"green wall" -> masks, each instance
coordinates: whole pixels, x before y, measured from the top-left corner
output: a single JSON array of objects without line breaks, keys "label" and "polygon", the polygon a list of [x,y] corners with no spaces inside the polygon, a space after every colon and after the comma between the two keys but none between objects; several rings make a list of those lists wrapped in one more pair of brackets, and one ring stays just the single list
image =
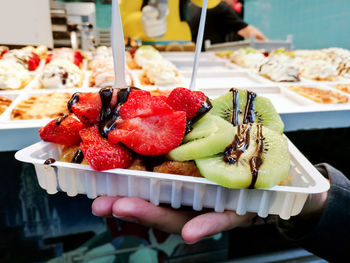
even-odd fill
[{"label": "green wall", "polygon": [[249,23],[259,28],[269,39],[285,39],[287,34],[292,34],[294,38],[294,48],[324,48],[334,46],[350,49],[350,0],[245,0],[245,20]]}]

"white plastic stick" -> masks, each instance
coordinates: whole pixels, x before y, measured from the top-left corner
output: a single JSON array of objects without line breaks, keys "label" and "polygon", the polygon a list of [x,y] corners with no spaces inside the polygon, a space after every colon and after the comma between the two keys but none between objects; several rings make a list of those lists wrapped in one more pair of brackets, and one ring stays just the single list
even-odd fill
[{"label": "white plastic stick", "polygon": [[190,85],[189,89],[191,90],[195,90],[196,89],[195,87],[197,72],[199,60],[199,56],[201,51],[203,41],[203,37],[205,25],[206,16],[207,6],[207,0],[203,0],[203,3],[201,13],[200,21],[199,26],[196,43],[196,47],[195,51],[193,68]]},{"label": "white plastic stick", "polygon": [[114,84],[114,88],[124,88],[127,86],[125,76],[125,48],[123,31],[120,13],[119,7],[118,0],[112,0],[112,19],[111,42],[113,58],[114,70],[115,79]]}]

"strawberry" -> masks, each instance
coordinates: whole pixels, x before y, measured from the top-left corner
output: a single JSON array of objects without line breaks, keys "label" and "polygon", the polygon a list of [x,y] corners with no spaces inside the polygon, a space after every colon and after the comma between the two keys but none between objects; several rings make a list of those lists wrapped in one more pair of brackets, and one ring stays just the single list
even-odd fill
[{"label": "strawberry", "polygon": [[[74,94],[71,99],[68,103],[68,107],[70,111],[76,115],[80,120],[82,122],[87,125],[91,125],[95,124],[100,121],[100,116],[102,105],[101,97],[100,93],[107,90],[109,88],[105,88],[100,90],[100,92],[78,93]],[[112,97],[108,108],[106,114],[110,113],[110,110],[113,109],[117,101],[117,95],[118,93],[116,89],[112,89]]]},{"label": "strawberry", "polygon": [[198,91],[192,91],[188,89],[184,88],[175,88],[169,95],[167,99],[167,104],[171,106],[175,111],[185,111],[186,113],[187,120],[191,120],[196,114],[203,104],[207,99],[207,97],[202,92]]},{"label": "strawberry", "polygon": [[165,113],[169,113],[173,111],[170,106],[165,103],[160,97],[151,96],[150,92],[141,90],[131,90],[128,99],[121,107],[119,112],[122,119],[128,119],[138,117],[144,117],[156,114]]},{"label": "strawberry", "polygon": [[97,126],[92,126],[88,128],[81,130],[80,134],[83,141],[80,145],[80,147],[83,152],[85,158],[94,170],[98,171],[111,169],[118,168],[124,168],[128,167],[131,163],[132,159],[132,155],[129,150],[120,144],[113,145],[106,139],[102,137],[99,133]]},{"label": "strawberry", "polygon": [[142,155],[153,156],[165,154],[176,147],[181,143],[185,132],[186,122],[186,113],[182,111],[178,111],[176,112],[164,113],[146,116],[144,117],[137,117],[118,121],[117,129],[112,131],[108,134],[108,138],[111,143],[116,143],[121,142],[137,153]]},{"label": "strawberry", "polygon": [[45,126],[38,131],[42,140],[59,144],[67,146],[72,146],[79,145],[81,139],[79,133],[79,131],[85,127],[80,121],[71,116],[65,115],[65,116],[55,119],[50,122]]},{"label": "strawberry", "polygon": [[79,67],[80,67],[83,60],[83,56],[82,55],[79,51],[76,51],[75,50],[74,55],[73,63]]},{"label": "strawberry", "polygon": [[46,60],[45,59],[45,64],[47,64],[52,60],[53,54],[54,53],[50,53],[49,55],[48,53]]},{"label": "strawberry", "polygon": [[33,58],[32,56],[28,61],[28,69],[29,71],[33,71],[36,70],[36,69],[38,66],[40,62],[40,60],[36,54],[32,53],[33,54]]}]

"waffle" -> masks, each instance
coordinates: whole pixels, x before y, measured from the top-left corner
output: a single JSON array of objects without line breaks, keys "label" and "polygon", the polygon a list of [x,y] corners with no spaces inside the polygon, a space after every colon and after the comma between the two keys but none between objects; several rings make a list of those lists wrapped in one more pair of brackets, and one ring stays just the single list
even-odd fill
[{"label": "waffle", "polygon": [[14,108],[11,113],[11,119],[16,120],[38,119],[49,118],[55,118],[69,113],[67,107],[67,103],[71,97],[71,94],[67,93],[53,92],[55,93],[45,94],[30,97],[27,99],[22,101],[18,104]]},{"label": "waffle", "polygon": [[312,100],[317,103],[326,104],[346,103],[350,102],[350,99],[346,96],[337,92],[334,92],[330,90],[316,88],[312,87],[298,86],[288,86],[287,88],[307,98]]},{"label": "waffle", "polygon": [[335,88],[343,92],[348,93],[350,94],[350,84],[337,84],[333,86]]},{"label": "waffle", "polygon": [[0,114],[1,114],[9,107],[12,102],[13,101],[7,98],[3,97],[0,96]]}]

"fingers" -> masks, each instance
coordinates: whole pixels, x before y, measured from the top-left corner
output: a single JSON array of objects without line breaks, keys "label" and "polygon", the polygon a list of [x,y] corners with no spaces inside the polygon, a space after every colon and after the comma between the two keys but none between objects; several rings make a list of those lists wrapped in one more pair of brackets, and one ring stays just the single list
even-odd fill
[{"label": "fingers", "polygon": [[194,243],[198,241],[207,236],[213,235],[239,226],[244,226],[248,224],[255,215],[256,214],[250,213],[245,214],[247,215],[241,216],[237,215],[234,211],[226,211],[222,213],[213,212],[200,215],[194,218],[184,225],[182,232],[182,236],[184,240],[188,243]]},{"label": "fingers", "polygon": [[123,220],[135,222],[170,233],[174,233],[179,234],[183,226],[189,220],[193,217],[197,215],[198,213],[194,211],[186,211],[176,210],[169,208],[164,207],[156,206],[144,200],[137,198],[119,198],[113,205],[113,214],[117,217]]},{"label": "fingers", "polygon": [[97,216],[104,217],[112,216],[112,211],[113,203],[121,197],[115,197],[101,196],[103,197],[99,197],[94,200],[92,206],[92,213]]}]

